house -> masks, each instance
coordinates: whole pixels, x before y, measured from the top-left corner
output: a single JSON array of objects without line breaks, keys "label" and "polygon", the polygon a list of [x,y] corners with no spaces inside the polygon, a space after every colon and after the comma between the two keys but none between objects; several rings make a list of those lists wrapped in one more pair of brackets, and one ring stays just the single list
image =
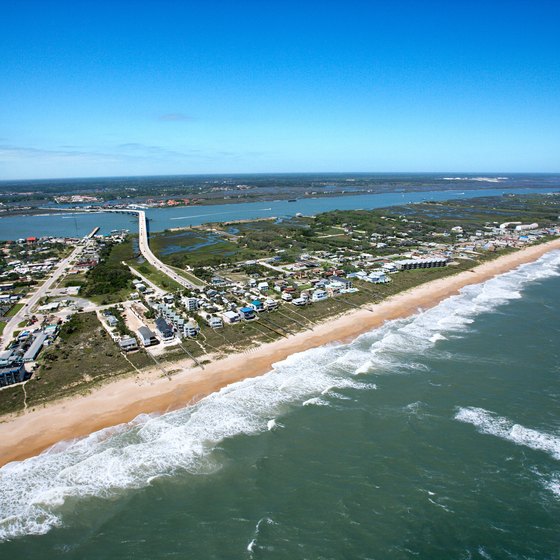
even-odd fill
[{"label": "house", "polygon": [[172,327],[168,324],[166,320],[161,317],[158,317],[155,322],[156,324],[156,328],[160,336],[163,341],[168,341],[173,339],[174,335]]},{"label": "house", "polygon": [[282,300],[287,301],[287,302],[292,301],[293,297],[290,293],[286,292],[284,292],[283,294],[282,292],[281,298]]},{"label": "house", "polygon": [[395,272],[398,270],[397,265],[391,262],[389,262],[383,264],[383,270],[387,272]]},{"label": "house", "polygon": [[271,298],[267,298],[265,301],[266,308],[268,311],[272,311],[277,309],[278,307],[278,302],[275,300]]},{"label": "house", "polygon": [[138,329],[137,333],[141,343],[145,347],[147,347],[156,344],[159,342],[155,334],[146,326],[143,326]]},{"label": "house", "polygon": [[378,271],[373,271],[364,279],[369,282],[378,284],[379,283],[388,283],[390,280],[382,270]]},{"label": "house", "polygon": [[292,304],[293,304],[297,306],[305,306],[307,303],[309,301],[303,298],[296,298],[292,300]]},{"label": "house", "polygon": [[0,352],[0,367],[3,368],[11,365],[15,362],[17,361],[18,356],[11,351],[13,350],[7,350]]},{"label": "house", "polygon": [[110,314],[106,316],[106,321],[110,328],[111,327],[115,327],[118,325],[118,321],[116,317],[113,315]]},{"label": "house", "polygon": [[199,308],[198,299],[193,297],[183,297],[182,301],[187,311],[195,311]]},{"label": "house", "polygon": [[335,284],[339,284],[342,289],[348,289],[353,287],[353,285],[351,279],[345,278],[343,278],[339,276],[331,276],[330,281],[331,285]]},{"label": "house", "polygon": [[264,281],[263,282],[259,282],[257,286],[257,289],[262,292],[265,292],[269,290],[269,286],[268,282]]},{"label": "house", "polygon": [[207,323],[209,327],[215,329],[219,328],[223,328],[223,319],[217,316],[209,316],[207,319]]},{"label": "house", "polygon": [[259,313],[265,311],[265,307],[263,302],[259,300],[253,300],[248,306],[252,308]]},{"label": "house", "polygon": [[35,361],[36,358],[42,349],[44,344],[47,339],[47,335],[43,332],[40,332],[34,339],[31,345],[25,353],[23,357],[23,362],[27,363]]},{"label": "house", "polygon": [[245,320],[251,320],[256,318],[254,308],[250,307],[241,307],[240,310],[241,317]]},{"label": "house", "polygon": [[184,325],[183,330],[183,332],[185,336],[190,337],[196,337],[200,331],[200,328],[197,322],[192,319],[191,319]]},{"label": "house", "polygon": [[241,318],[239,314],[239,313],[232,311],[227,311],[222,314],[222,316],[223,320],[227,323],[229,324],[233,324],[239,322]]},{"label": "house", "polygon": [[321,301],[327,299],[328,295],[326,291],[322,289],[316,289],[312,294],[311,300],[314,302]]},{"label": "house", "polygon": [[120,339],[119,343],[119,347],[126,352],[133,351],[138,349],[138,344],[135,338],[129,336],[125,336]]},{"label": "house", "polygon": [[0,387],[2,387],[16,383],[24,381],[26,373],[23,363],[15,363],[11,365],[6,367],[0,368]]}]

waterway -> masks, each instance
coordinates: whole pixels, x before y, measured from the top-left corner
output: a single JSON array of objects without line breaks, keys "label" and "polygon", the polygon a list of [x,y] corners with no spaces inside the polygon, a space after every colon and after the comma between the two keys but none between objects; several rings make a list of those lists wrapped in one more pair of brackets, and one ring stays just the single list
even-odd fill
[{"label": "waterway", "polygon": [[[289,202],[285,200],[219,205],[148,209],[146,213],[148,218],[150,231],[154,232],[177,227],[182,227],[207,223],[271,217],[285,218],[293,216],[297,213],[312,215],[333,210],[371,209],[423,201],[442,201],[461,198],[472,198],[484,196],[498,196],[508,193],[515,193],[519,194],[556,192],[560,191],[560,186],[551,186],[544,188],[490,188],[459,191],[454,190],[381,194],[372,194],[300,199],[295,202]],[[0,218],[0,240],[14,240],[31,236],[84,236],[96,226],[100,226],[100,233],[107,234],[116,229],[127,229],[134,233],[138,231],[137,217],[133,215],[105,213],[103,214],[65,213],[49,214],[27,216],[12,216]]]}]

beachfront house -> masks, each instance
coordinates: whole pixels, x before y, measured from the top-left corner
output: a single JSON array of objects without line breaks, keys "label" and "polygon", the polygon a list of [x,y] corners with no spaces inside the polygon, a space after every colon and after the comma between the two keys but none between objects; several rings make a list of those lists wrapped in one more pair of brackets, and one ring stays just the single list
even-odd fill
[{"label": "beachfront house", "polygon": [[328,295],[327,292],[323,289],[316,289],[312,294],[311,301],[316,302],[321,301],[327,299]]},{"label": "beachfront house", "polygon": [[231,324],[238,323],[241,319],[239,313],[230,310],[223,313],[222,312],[222,317],[225,322],[229,324]]},{"label": "beachfront house", "polygon": [[137,333],[142,346],[146,347],[151,346],[158,343],[158,340],[155,334],[146,326],[142,326],[138,329]]},{"label": "beachfront house", "polygon": [[173,329],[172,328],[163,317],[158,317],[155,322],[156,324],[156,329],[160,337],[164,341],[171,341],[174,337]]},{"label": "beachfront house", "polygon": [[342,289],[349,289],[353,287],[353,284],[351,279],[338,276],[332,276],[330,279],[330,285],[334,287],[336,286],[341,288]]},{"label": "beachfront house", "polygon": [[241,316],[244,320],[252,320],[256,318],[255,311],[253,307],[243,307],[239,309]]},{"label": "beachfront house", "polygon": [[23,357],[23,362],[27,363],[35,361],[35,360],[42,349],[44,344],[47,339],[47,335],[43,332],[39,332],[34,339],[31,345],[25,353]]},{"label": "beachfront house", "polygon": [[265,311],[265,307],[264,303],[260,300],[254,300],[248,305],[258,313]]},{"label": "beachfront house", "polygon": [[223,319],[217,316],[209,316],[207,319],[207,323],[210,328],[216,329],[223,328]]},{"label": "beachfront house", "polygon": [[16,383],[24,381],[26,373],[23,363],[12,363],[14,364],[4,367],[0,368],[0,387],[2,387]]},{"label": "beachfront house", "polygon": [[193,338],[197,336],[200,331],[200,328],[197,322],[193,319],[189,319],[185,324],[183,330],[184,336]]},{"label": "beachfront house", "polygon": [[134,338],[130,336],[124,336],[126,337],[122,337],[119,341],[119,346],[122,350],[126,352],[138,350],[138,344],[135,338]]},{"label": "beachfront house", "polygon": [[278,307],[278,302],[275,300],[271,298],[267,298],[265,301],[265,305],[267,310],[270,311],[276,310]]}]

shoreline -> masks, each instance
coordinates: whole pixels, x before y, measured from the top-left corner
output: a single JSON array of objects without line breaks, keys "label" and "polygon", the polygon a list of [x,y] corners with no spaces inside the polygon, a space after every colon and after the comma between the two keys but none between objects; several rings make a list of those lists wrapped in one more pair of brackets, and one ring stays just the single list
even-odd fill
[{"label": "shoreline", "polygon": [[548,252],[560,249],[560,237],[546,243],[530,246],[479,265],[469,270],[423,284],[389,298],[378,304],[371,304],[284,339],[262,345],[253,351],[234,354],[205,366],[204,370],[192,367],[187,359],[175,362],[172,367],[183,370],[169,378],[161,376],[161,372],[155,368],[105,384],[84,396],[80,395],[52,402],[41,408],[11,418],[6,416],[0,426],[0,465],[34,456],[60,441],[80,438],[98,430],[131,421],[140,414],[162,413],[191,404],[232,383],[266,374],[277,363],[291,355],[324,345],[348,341],[389,321],[413,315],[421,309],[431,308],[469,284],[478,284],[511,270],[522,264],[533,262]]}]

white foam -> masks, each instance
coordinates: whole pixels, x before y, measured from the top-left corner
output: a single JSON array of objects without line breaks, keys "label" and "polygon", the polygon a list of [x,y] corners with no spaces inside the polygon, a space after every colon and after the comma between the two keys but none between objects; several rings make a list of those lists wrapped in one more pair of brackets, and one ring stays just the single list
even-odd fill
[{"label": "white foam", "polygon": [[[532,281],[559,274],[560,253],[550,253],[538,261],[477,286],[470,286],[433,308],[408,319],[392,321],[346,345],[331,345],[296,354],[275,365],[267,375],[233,384],[189,407],[159,416],[141,415],[132,423],[100,431],[80,440],[58,445],[48,452],[24,461],[10,464],[0,469],[0,541],[26,534],[41,534],[63,523],[65,508],[70,499],[73,508],[80,499],[93,496],[108,498],[115,497],[129,489],[145,487],[157,478],[178,473],[210,473],[221,467],[214,451],[222,440],[244,434],[254,434],[272,429],[271,418],[278,419],[291,408],[299,406],[329,406],[329,399],[344,397],[344,390],[372,390],[376,385],[359,382],[360,376],[410,369],[417,371],[425,365],[410,359],[410,355],[419,355],[443,343],[442,337],[460,335],[468,330],[476,315],[489,311],[518,296],[523,286]],[[534,431],[525,432],[519,427],[509,436],[558,453],[555,436],[536,439]]]},{"label": "white foam", "polygon": [[547,481],[545,482],[545,486],[548,490],[552,492],[555,497],[560,499],[560,474],[554,476]]},{"label": "white foam", "polygon": [[459,408],[455,416],[456,420],[474,425],[480,433],[490,434],[518,445],[524,446],[534,450],[546,452],[554,458],[560,460],[560,436],[528,428],[515,423],[508,419],[481,408],[471,407]]},{"label": "white foam", "polygon": [[369,344],[369,351],[365,361],[363,354],[359,355],[360,362],[352,363],[356,374],[393,370],[395,366],[401,369],[422,369],[424,365],[407,359],[403,360],[403,355],[417,354],[422,355],[450,337],[461,336],[470,329],[476,317],[482,313],[491,312],[509,301],[519,299],[525,286],[532,282],[560,275],[560,251],[555,251],[546,254],[535,262],[523,265],[514,270],[480,284],[467,286],[460,291],[459,295],[448,298],[435,307],[407,319],[393,321],[376,330],[361,336],[358,340],[365,344]]}]

